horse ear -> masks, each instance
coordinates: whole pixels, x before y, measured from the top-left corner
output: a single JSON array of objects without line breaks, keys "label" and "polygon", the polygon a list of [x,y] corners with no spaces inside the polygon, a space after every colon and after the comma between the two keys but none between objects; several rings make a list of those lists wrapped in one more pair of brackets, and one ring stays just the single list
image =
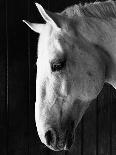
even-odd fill
[{"label": "horse ear", "polygon": [[22,21],[27,24],[33,31],[37,33],[41,33],[45,24],[31,23],[25,20]]},{"label": "horse ear", "polygon": [[58,29],[60,29],[60,22],[62,17],[59,15],[55,13],[53,13],[49,11],[44,9],[40,4],[36,3],[35,3],[37,7],[37,8],[39,11],[44,20],[55,28]]}]

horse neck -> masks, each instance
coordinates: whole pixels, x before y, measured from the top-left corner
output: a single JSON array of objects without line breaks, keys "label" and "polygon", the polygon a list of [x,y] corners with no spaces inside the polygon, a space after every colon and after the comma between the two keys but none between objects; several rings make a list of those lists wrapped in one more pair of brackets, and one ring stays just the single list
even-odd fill
[{"label": "horse neck", "polygon": [[[81,28],[82,32],[84,32],[83,34],[85,38],[95,45],[97,45],[98,49],[100,49],[99,52],[100,53],[101,51],[102,55],[102,59],[104,59],[106,63],[107,68],[106,73],[106,82],[110,84],[116,89],[116,19],[112,19],[111,21],[99,20],[96,19],[90,19],[91,25],[92,27],[90,29],[90,25],[87,24],[89,23],[84,23],[82,27]],[[93,20],[93,26],[92,24],[92,20]]]}]

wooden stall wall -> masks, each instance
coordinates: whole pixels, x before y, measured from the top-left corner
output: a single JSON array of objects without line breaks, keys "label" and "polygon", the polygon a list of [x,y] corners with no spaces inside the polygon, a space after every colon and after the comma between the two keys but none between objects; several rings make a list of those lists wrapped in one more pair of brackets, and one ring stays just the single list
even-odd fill
[{"label": "wooden stall wall", "polygon": [[[37,45],[37,40],[39,36],[28,28],[22,21],[24,19],[34,22],[43,23],[44,21],[37,10],[33,0],[19,0],[21,1],[14,0],[8,1],[6,0],[5,9],[5,15],[0,15],[0,21],[3,21],[6,26],[5,33],[8,37],[3,38],[7,44],[3,44],[1,51],[7,51],[6,59],[2,60],[7,60],[6,63],[1,60],[4,69],[6,64],[6,72],[2,69],[0,72],[1,73],[0,77],[3,86],[2,93],[3,100],[0,104],[0,155],[40,155],[116,155],[116,94],[116,90],[109,85],[105,85],[102,91],[96,100],[93,101],[76,130],[75,142],[73,146],[69,152],[68,151],[54,152],[50,150],[42,144],[38,136],[36,128],[34,115],[35,111],[35,93],[36,71]],[[40,3],[43,7],[50,10],[50,11],[57,12],[61,11],[68,6],[80,3],[76,0],[36,0],[36,2]],[[4,103],[6,100],[4,92],[6,92],[8,103],[8,112],[6,116],[5,112],[5,104]],[[4,82],[7,85],[8,93],[5,90]],[[2,77],[7,77],[8,81],[5,82]],[[7,134],[6,131],[6,121],[3,120],[7,120]],[[1,20],[4,16],[6,20]],[[8,77],[4,75],[8,72]],[[3,12],[0,10],[1,14]],[[7,115],[7,119],[5,118]]]},{"label": "wooden stall wall", "polygon": [[6,19],[6,5],[5,1],[0,1],[0,154],[6,155],[7,151],[6,153],[7,143],[7,103],[6,105],[7,101],[7,95],[6,91],[7,93],[6,84],[7,86],[6,78],[6,74],[7,70],[6,66],[7,50],[7,37],[6,26],[7,28]]}]

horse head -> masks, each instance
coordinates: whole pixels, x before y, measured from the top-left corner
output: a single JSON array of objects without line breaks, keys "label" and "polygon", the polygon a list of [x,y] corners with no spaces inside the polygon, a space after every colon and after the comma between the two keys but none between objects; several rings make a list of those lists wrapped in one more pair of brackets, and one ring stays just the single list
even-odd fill
[{"label": "horse head", "polygon": [[38,133],[40,138],[43,143],[51,149],[56,151],[69,149],[73,143],[74,139],[74,135],[75,129],[92,100],[96,98],[103,86],[105,77],[105,68],[103,63],[96,49],[93,44],[83,37],[83,35],[78,31],[81,26],[82,20],[78,16],[79,20],[74,20],[62,15],[57,13],[53,13],[46,10],[40,5],[36,3],[36,5],[40,13],[46,22],[45,24],[32,23],[24,21],[32,30],[40,34],[38,44],[37,50],[38,54],[37,65],[36,93],[35,116],[36,124]]}]

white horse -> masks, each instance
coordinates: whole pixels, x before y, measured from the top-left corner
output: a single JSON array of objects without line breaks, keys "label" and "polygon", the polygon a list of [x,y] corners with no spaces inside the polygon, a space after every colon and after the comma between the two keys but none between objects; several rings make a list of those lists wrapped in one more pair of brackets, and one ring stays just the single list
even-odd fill
[{"label": "white horse", "polygon": [[68,150],[71,146],[73,142],[74,138],[74,133],[75,129],[92,100],[96,98],[102,89],[105,82],[109,83],[116,88],[116,7],[115,2],[111,1],[107,1],[105,2],[98,2],[87,4],[83,6],[81,4],[72,6],[66,9],[61,13],[52,13],[44,9],[41,5],[36,3],[36,5],[40,13],[46,22],[46,24],[42,24],[32,23],[24,21],[32,30],[40,34],[37,51],[38,52],[37,67],[36,92],[35,117],[37,129],[40,138],[43,143],[51,149],[56,151],[63,150]]}]

